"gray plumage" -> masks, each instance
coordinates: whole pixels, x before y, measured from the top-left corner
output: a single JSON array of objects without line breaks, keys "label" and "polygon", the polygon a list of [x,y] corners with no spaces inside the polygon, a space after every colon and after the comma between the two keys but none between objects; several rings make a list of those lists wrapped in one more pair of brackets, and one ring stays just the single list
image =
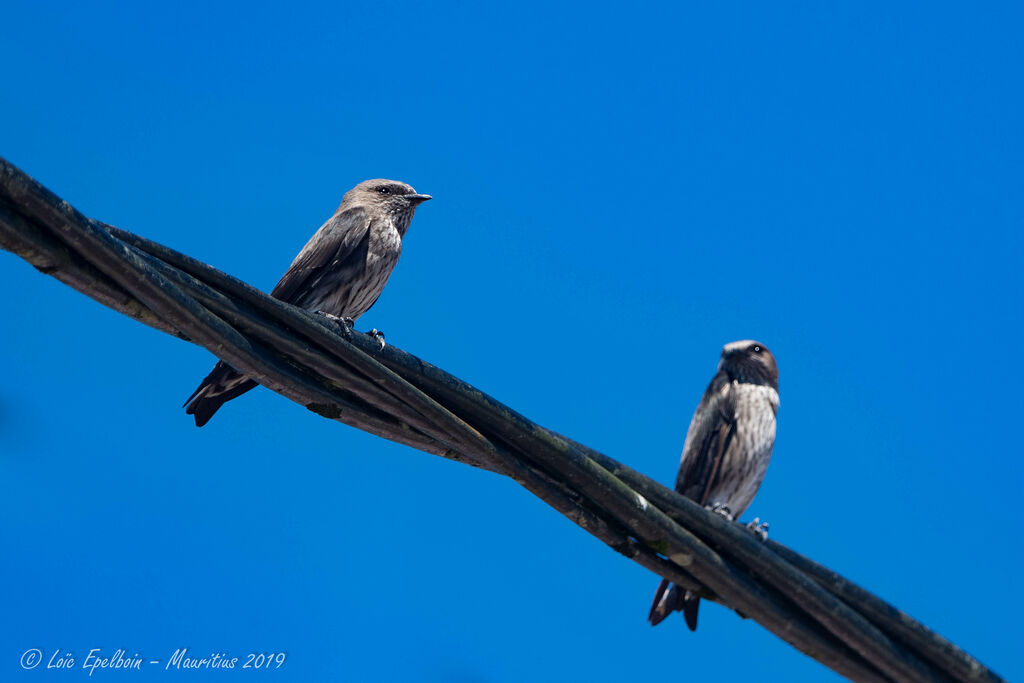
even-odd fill
[{"label": "gray plumage", "polygon": [[[767,470],[776,433],[776,415],[779,404],[777,364],[774,357],[764,345],[750,339],[728,344],[723,348],[718,370],[704,393],[688,429],[676,484],[676,491],[706,507],[727,509],[730,518],[737,519],[747,508],[755,496]],[[696,630],[699,598],[664,579],[656,592],[649,616],[652,625],[657,625],[673,611],[682,611],[690,630]]]},{"label": "gray plumage", "polygon": [[[314,235],[299,253],[271,293],[274,297],[303,308],[354,320],[371,308],[381,293],[401,254],[402,242],[417,206],[432,197],[418,193],[408,184],[389,180],[378,179],[364,181],[345,194],[336,212]],[[220,361],[186,402],[186,413],[195,416],[196,426],[203,426],[224,403],[254,388],[257,383]]]}]

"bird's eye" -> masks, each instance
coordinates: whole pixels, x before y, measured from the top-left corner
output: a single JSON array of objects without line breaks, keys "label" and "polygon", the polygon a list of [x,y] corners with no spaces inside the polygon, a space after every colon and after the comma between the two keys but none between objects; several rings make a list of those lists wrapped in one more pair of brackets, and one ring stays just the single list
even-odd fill
[{"label": "bird's eye", "polygon": [[390,189],[386,186],[379,186],[376,191],[380,194],[385,195],[390,194]]},{"label": "bird's eye", "polygon": [[763,350],[761,346],[755,344],[752,348],[753,352],[756,353],[760,354]]}]

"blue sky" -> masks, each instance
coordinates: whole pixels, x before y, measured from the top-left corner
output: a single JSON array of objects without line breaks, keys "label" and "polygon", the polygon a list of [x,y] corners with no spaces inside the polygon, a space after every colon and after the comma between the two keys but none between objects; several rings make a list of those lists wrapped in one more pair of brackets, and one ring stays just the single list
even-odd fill
[{"label": "blue sky", "polygon": [[[5,7],[0,37],[9,58],[0,97],[0,153],[86,213],[182,250],[268,290],[351,185],[369,177],[399,178],[436,197],[415,216],[400,264],[380,301],[357,325],[462,377],[531,417],[670,484],[690,417],[727,341],[756,337],[774,350],[780,366],[782,404],[773,465],[749,513],[770,520],[774,538],[836,569],[935,628],[1010,679],[1024,676],[1019,654],[1021,441],[1021,326],[1022,182],[1021,10],[1008,2],[966,8],[947,4],[630,5],[337,3],[276,5],[21,3]],[[0,677],[50,680],[56,671],[21,672],[21,653],[123,648],[163,661],[182,646],[195,654],[287,651],[278,680],[636,680],[668,675],[697,680],[836,680],[832,674],[747,620],[707,605],[695,635],[676,617],[653,629],[644,620],[657,579],[594,540],[510,481],[401,447],[324,419],[262,388],[229,404],[201,431],[179,407],[214,363],[212,354],[114,314],[8,254],[0,254],[5,322],[0,347],[0,600]]]}]

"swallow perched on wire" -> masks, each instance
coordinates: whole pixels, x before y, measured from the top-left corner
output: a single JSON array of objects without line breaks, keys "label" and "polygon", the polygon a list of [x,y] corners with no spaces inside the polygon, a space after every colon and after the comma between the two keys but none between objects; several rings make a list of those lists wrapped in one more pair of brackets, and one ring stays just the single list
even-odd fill
[{"label": "swallow perched on wire", "polygon": [[[402,242],[418,205],[431,198],[430,194],[420,194],[407,184],[390,180],[376,179],[362,182],[346,193],[336,212],[308,241],[271,293],[273,297],[350,325],[375,303],[399,259]],[[254,388],[258,384],[221,360],[186,401],[186,413],[194,416],[196,425],[202,427],[223,404]]]},{"label": "swallow perched on wire", "polygon": [[[776,434],[776,416],[779,404],[777,363],[773,355],[763,344],[749,339],[725,344],[717,371],[706,390],[691,421],[685,441],[675,489],[683,495],[732,519],[738,518],[747,508],[758,491],[767,470]],[[649,615],[650,624],[657,625],[673,611],[682,611],[689,630],[696,630],[699,598],[664,579],[657,590]],[[752,526],[759,531],[768,525],[757,526],[757,519]]]}]

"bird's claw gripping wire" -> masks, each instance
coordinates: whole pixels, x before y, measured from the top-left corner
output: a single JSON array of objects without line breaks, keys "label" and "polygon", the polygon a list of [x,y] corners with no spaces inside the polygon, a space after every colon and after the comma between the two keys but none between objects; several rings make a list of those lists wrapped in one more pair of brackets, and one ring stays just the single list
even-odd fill
[{"label": "bird's claw gripping wire", "polygon": [[354,319],[346,316],[338,316],[318,309],[315,314],[322,316],[350,330],[354,328]]},{"label": "bird's claw gripping wire", "polygon": [[767,522],[761,522],[760,517],[756,517],[746,525],[748,529],[752,530],[762,541],[766,541],[768,537],[769,523]]},{"label": "bird's claw gripping wire", "polygon": [[716,503],[709,508],[713,512],[721,515],[725,517],[731,521],[733,520],[733,516],[729,507],[721,503]]},{"label": "bird's claw gripping wire", "polygon": [[386,344],[385,340],[385,336],[383,332],[373,328],[367,334],[375,339],[379,342],[380,346],[380,351],[384,349]]}]

